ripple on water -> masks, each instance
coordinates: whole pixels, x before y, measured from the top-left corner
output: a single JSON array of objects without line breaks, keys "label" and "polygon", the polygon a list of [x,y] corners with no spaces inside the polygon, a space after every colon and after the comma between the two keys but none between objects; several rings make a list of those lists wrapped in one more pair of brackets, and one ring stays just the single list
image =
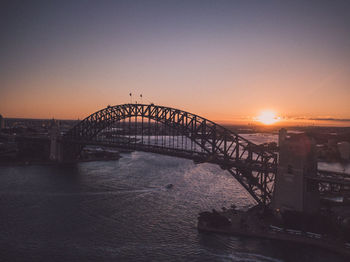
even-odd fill
[{"label": "ripple on water", "polygon": [[[200,211],[229,207],[233,203],[242,209],[255,203],[229,173],[212,164],[195,164],[188,160],[146,153],[134,152],[125,155],[117,161],[88,162],[62,168],[57,168],[50,166],[0,167],[0,211],[1,215],[0,232],[0,257],[8,261],[46,260],[51,261],[208,261],[287,261],[285,255],[279,253],[280,247],[276,247],[268,242],[210,234],[199,234],[195,226],[197,216]],[[335,257],[327,255],[320,259],[315,251],[303,250],[307,257],[295,261],[311,261],[313,257],[321,261],[343,261]],[[284,252],[290,255],[295,252],[286,248]],[[170,190],[164,187],[169,184],[174,184]]]}]

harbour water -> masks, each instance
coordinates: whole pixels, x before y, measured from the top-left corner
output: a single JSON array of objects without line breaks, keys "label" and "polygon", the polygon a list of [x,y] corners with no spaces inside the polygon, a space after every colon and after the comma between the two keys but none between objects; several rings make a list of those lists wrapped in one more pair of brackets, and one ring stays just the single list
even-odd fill
[{"label": "harbour water", "polygon": [[[0,255],[1,261],[255,261],[347,261],[337,255],[320,249],[287,243],[212,234],[199,234],[196,228],[196,220],[199,212],[229,206],[234,204],[241,208],[247,208],[254,204],[253,200],[229,174],[213,164],[196,164],[188,160],[142,152],[134,152],[129,154],[123,154],[121,160],[79,163],[67,166],[44,165],[5,167],[0,167]],[[174,184],[171,189],[165,187],[169,184]]]}]

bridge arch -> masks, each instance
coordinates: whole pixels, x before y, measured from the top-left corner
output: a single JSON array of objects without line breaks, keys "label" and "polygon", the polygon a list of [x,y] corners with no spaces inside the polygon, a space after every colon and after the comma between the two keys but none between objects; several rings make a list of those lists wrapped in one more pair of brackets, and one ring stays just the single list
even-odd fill
[{"label": "bridge arch", "polygon": [[[144,143],[137,143],[136,140],[121,141],[117,142],[117,146],[131,148],[138,150],[178,156],[202,162],[209,162],[218,164],[224,169],[228,170],[259,204],[268,205],[271,201],[274,188],[274,182],[277,169],[277,158],[274,153],[264,150],[260,147],[237,134],[209,120],[194,114],[181,110],[168,107],[151,104],[121,104],[123,105],[109,106],[92,114],[80,122],[65,134],[63,138],[66,143],[77,143],[82,145],[91,143],[98,134],[102,131],[116,123],[128,119],[135,119],[136,135],[137,131],[137,125],[141,126],[141,137],[144,137],[143,126],[149,124],[151,119],[154,123],[160,123],[167,127],[180,133],[196,145],[195,149],[161,146]],[[106,141],[107,144],[112,142]],[[144,122],[145,118],[148,122]]]}]

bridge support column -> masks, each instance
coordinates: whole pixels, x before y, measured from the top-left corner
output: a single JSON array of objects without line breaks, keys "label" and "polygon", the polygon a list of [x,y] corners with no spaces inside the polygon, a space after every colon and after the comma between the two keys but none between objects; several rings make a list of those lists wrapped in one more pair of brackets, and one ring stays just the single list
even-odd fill
[{"label": "bridge support column", "polygon": [[81,150],[81,146],[78,144],[73,144],[68,142],[63,139],[60,133],[59,124],[56,120],[52,120],[50,132],[50,157],[49,155],[50,160],[61,163],[64,162],[75,162],[78,158],[79,154]]},{"label": "bridge support column", "polygon": [[281,212],[288,211],[293,211],[311,213],[316,212],[319,208],[319,194],[317,186],[312,186],[307,183],[307,178],[317,176],[317,165],[315,149],[315,143],[313,139],[305,134],[294,134],[288,135],[286,129],[281,129],[279,135],[279,145],[280,149],[279,154],[279,163],[275,182],[275,186],[272,203],[272,207],[276,210]]},{"label": "bridge support column", "polygon": [[61,136],[60,133],[59,122],[53,119],[51,122],[50,137],[50,153],[49,158],[50,160],[60,162],[62,159],[62,153],[60,140]]}]

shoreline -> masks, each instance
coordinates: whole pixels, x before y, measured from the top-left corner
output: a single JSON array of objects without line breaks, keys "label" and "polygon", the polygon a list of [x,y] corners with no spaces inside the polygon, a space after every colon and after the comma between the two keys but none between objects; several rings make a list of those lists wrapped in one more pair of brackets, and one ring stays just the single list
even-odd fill
[{"label": "shoreline", "polygon": [[[321,248],[340,255],[347,258],[350,258],[350,243],[345,243],[329,236],[318,236],[318,234],[310,233],[308,237],[307,234],[293,230],[289,230],[291,233],[287,231],[273,230],[273,226],[265,224],[263,228],[259,225],[252,225],[249,222],[250,227],[244,227],[237,222],[242,218],[247,215],[247,212],[235,210],[228,210],[226,211],[217,213],[232,221],[230,225],[214,226],[210,225],[206,222],[198,219],[197,228],[199,232],[223,234],[233,236],[238,236],[271,240],[276,241],[291,242],[296,244],[307,245]],[[311,235],[317,235],[317,238]],[[230,216],[229,212],[233,213]]]}]

